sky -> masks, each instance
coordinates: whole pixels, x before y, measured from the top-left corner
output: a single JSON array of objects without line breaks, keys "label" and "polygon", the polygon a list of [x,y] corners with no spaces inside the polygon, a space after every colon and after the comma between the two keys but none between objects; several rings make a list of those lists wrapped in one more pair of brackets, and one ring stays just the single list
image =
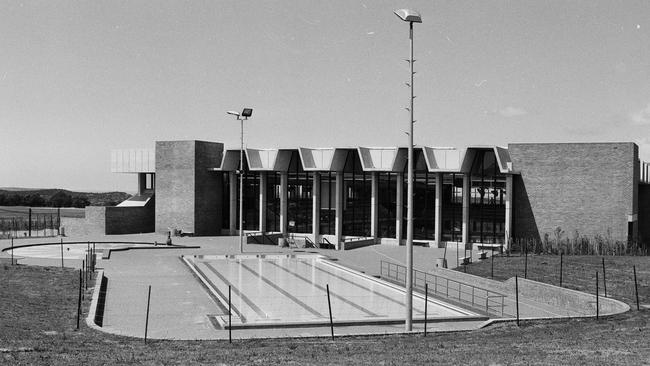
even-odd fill
[{"label": "sky", "polygon": [[415,79],[415,144],[429,146],[505,145],[517,142],[560,142],[631,141],[639,144],[641,160],[650,160],[650,1],[547,1],[369,1],[342,0],[224,1],[46,1],[0,1],[0,187],[62,188],[88,191],[137,190],[136,176],[110,173],[110,150],[128,148],[154,148],[155,141],[192,139],[223,142],[226,148],[239,148],[239,124],[225,111],[254,107],[253,117],[245,123],[245,145],[254,148],[299,147],[407,146],[409,115],[405,108],[409,101],[408,26],[393,14],[394,9],[409,8],[419,11],[424,23],[414,25]]}]

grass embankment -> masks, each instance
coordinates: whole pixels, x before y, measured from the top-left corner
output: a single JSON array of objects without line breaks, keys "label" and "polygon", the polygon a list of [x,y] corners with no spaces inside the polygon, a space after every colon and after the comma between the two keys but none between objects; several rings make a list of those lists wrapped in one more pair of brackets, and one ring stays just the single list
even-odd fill
[{"label": "grass embankment", "polygon": [[[634,311],[602,320],[585,319],[527,322],[518,327],[513,323],[501,324],[473,332],[432,334],[425,338],[421,334],[363,337],[341,337],[332,342],[329,338],[249,340],[229,342],[225,341],[153,341],[145,345],[142,340],[105,334],[82,325],[80,330],[75,330],[78,280],[78,272],[50,268],[3,265],[0,271],[0,364],[129,364],[133,363],[156,364],[287,364],[425,364],[622,364],[637,365],[647,363],[650,357],[650,310]],[[529,259],[528,278],[542,278],[555,272],[554,257]],[[634,261],[645,268],[642,300],[648,300],[648,258],[612,258],[612,274],[619,262]],[[508,278],[508,271],[519,273],[520,258],[497,258],[500,276]],[[490,273],[490,262],[485,262],[468,267],[470,273]],[[599,257],[585,260],[585,265],[591,266],[591,261],[599,262]],[[83,307],[87,311],[89,301],[87,296]],[[571,284],[579,289],[580,281]],[[622,297],[626,302],[631,303],[629,297]],[[617,287],[612,281],[612,292]]]}]

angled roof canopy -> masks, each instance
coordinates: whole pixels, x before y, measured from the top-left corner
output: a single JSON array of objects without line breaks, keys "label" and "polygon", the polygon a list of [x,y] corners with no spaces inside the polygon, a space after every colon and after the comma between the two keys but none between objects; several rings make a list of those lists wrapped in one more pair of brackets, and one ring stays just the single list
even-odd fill
[{"label": "angled roof canopy", "polygon": [[[347,156],[350,151],[355,151],[359,156],[363,170],[369,172],[403,172],[407,162],[407,149],[402,147],[313,148],[305,147],[299,147],[298,151],[304,171],[343,171]],[[421,150],[424,156],[428,171],[433,172],[466,173],[470,172],[473,160],[478,151],[490,150],[494,152],[501,174],[513,174],[512,164],[507,148],[492,146],[471,146],[464,150],[448,147],[416,147],[416,151]],[[292,154],[297,149],[262,149],[246,148],[245,152],[248,169],[252,171],[270,171],[287,172]],[[236,171],[239,167],[239,159],[240,151],[236,149],[225,150],[220,167],[211,169],[217,171]]]}]

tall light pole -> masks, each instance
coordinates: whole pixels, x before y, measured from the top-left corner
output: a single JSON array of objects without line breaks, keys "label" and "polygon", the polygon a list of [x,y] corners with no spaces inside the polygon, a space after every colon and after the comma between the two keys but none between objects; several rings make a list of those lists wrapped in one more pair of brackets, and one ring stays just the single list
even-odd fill
[{"label": "tall light pole", "polygon": [[414,113],[413,105],[414,99],[413,83],[414,79],[414,73],[413,69],[414,65],[413,38],[413,23],[422,23],[420,14],[416,11],[408,9],[400,9],[393,11],[400,19],[409,23],[410,57],[408,61],[410,66],[410,83],[406,84],[410,87],[410,106],[408,159],[407,196],[407,229],[406,248],[407,252],[406,257],[407,264],[406,285],[406,310],[405,331],[412,331],[412,319],[413,277],[413,143],[413,135]]},{"label": "tall light pole", "polygon": [[239,122],[240,120],[240,160],[239,173],[240,178],[239,191],[240,200],[239,198],[239,225],[240,247],[240,253],[243,253],[244,240],[243,217],[243,177],[244,173],[243,160],[244,149],[243,128],[243,121],[247,119],[252,116],[252,108],[244,108],[242,112],[228,111],[227,114],[234,115]]}]

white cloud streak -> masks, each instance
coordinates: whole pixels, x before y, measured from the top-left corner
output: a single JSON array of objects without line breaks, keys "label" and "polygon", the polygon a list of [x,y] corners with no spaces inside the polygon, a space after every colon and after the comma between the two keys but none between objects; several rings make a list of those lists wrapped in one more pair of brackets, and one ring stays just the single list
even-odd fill
[{"label": "white cloud streak", "polygon": [[644,108],[638,111],[631,113],[629,117],[630,117],[630,121],[634,124],[639,125],[646,125],[650,124],[650,103],[648,103],[648,105]]},{"label": "white cloud streak", "polygon": [[504,117],[509,118],[521,116],[528,114],[529,113],[525,110],[526,109],[509,106],[504,108],[503,108],[498,111],[499,114]]}]

